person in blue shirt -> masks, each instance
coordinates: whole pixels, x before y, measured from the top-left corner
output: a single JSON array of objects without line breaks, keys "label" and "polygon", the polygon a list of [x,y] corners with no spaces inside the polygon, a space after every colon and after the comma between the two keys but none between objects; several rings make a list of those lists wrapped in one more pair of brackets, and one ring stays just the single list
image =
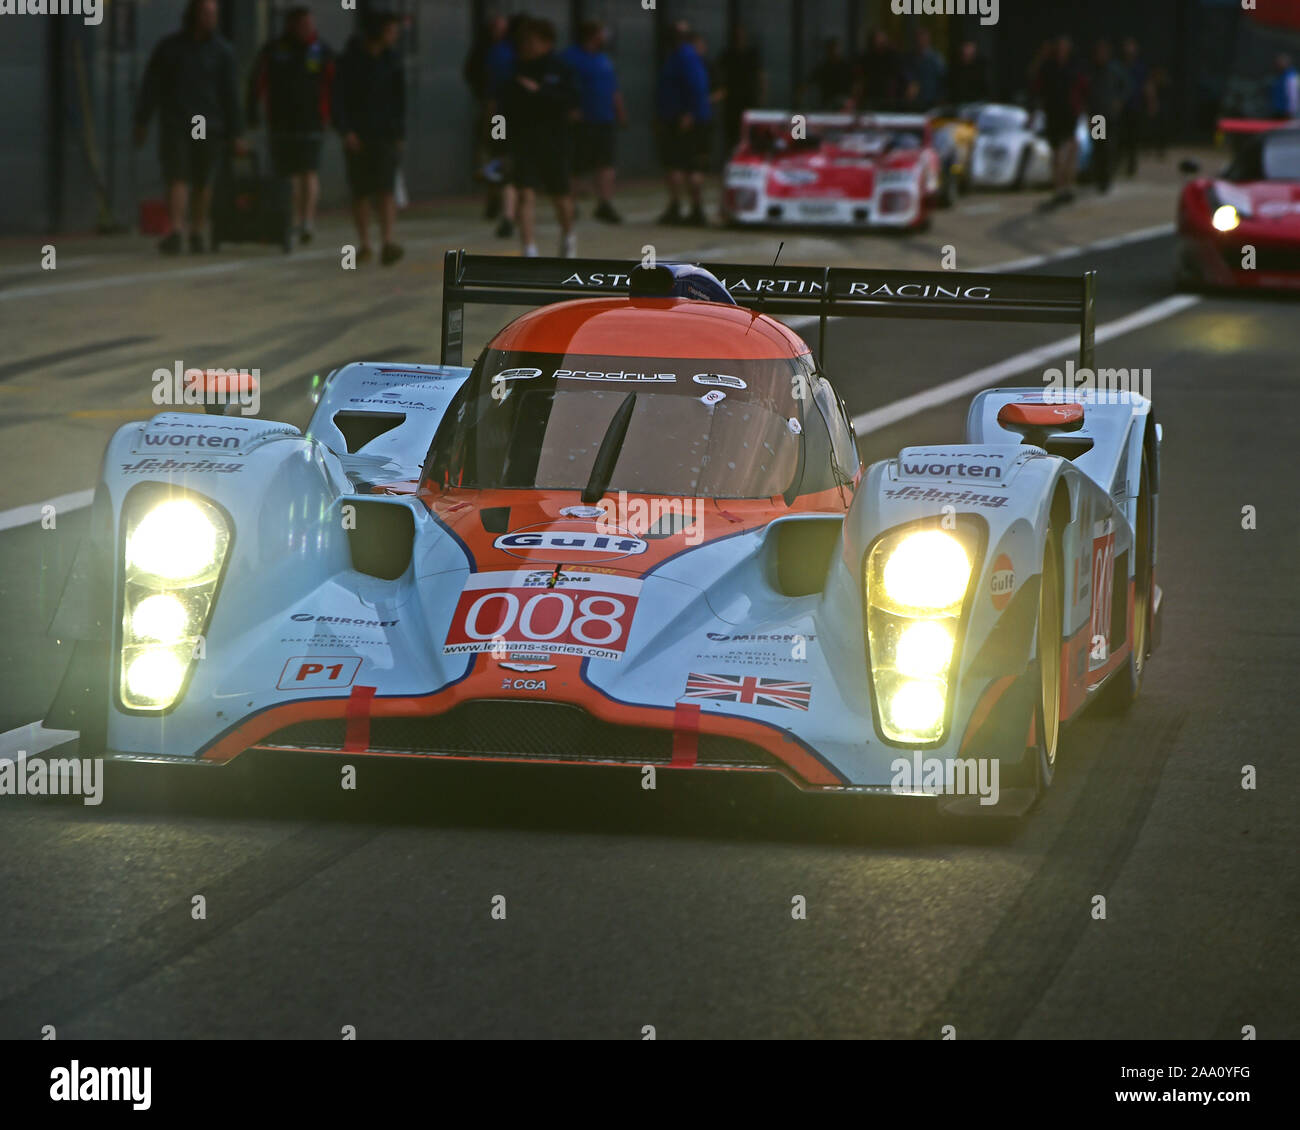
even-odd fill
[{"label": "person in blue shirt", "polygon": [[1275,62],[1275,76],[1270,89],[1270,107],[1273,117],[1280,120],[1294,119],[1300,117],[1300,75],[1289,56],[1283,53],[1277,56]]},{"label": "person in blue shirt", "polygon": [[488,159],[481,172],[490,185],[486,215],[488,219],[500,216],[496,232],[499,238],[509,238],[514,235],[518,204],[518,194],[511,178],[511,162],[509,142],[493,120],[502,112],[503,101],[511,91],[518,61],[517,41],[527,19],[523,14],[517,14],[508,21],[502,16],[493,17],[489,25],[488,42],[483,59],[483,84],[488,134]]},{"label": "person in blue shirt", "polygon": [[614,160],[616,128],[627,124],[627,114],[614,65],[606,51],[607,36],[605,27],[599,20],[586,20],[579,26],[577,42],[564,51],[561,57],[573,70],[577,77],[580,93],[579,116],[575,131],[574,170],[577,174],[592,174],[598,204],[594,212],[595,219],[610,223],[621,223],[621,217],[612,204],[615,178]]},{"label": "person in blue shirt", "polygon": [[[702,204],[703,175],[712,147],[713,112],[708,71],[694,44],[691,28],[684,20],[673,24],[671,50],[659,75],[657,105],[658,133],[661,162],[665,169],[670,202],[658,222],[666,224],[707,225]],[[682,204],[684,195],[689,195],[692,207],[689,215],[683,215]]]},{"label": "person in blue shirt", "polygon": [[1128,176],[1135,176],[1138,168],[1139,150],[1146,133],[1146,120],[1149,115],[1150,93],[1149,85],[1150,77],[1149,70],[1140,53],[1139,45],[1133,37],[1127,37],[1122,44],[1122,62],[1128,77],[1128,91],[1121,116],[1119,136],[1118,154]]}]

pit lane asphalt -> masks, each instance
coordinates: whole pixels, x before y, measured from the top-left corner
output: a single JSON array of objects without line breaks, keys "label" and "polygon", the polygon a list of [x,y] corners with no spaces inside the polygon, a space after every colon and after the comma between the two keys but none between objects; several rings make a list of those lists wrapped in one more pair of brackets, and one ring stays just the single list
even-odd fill
[{"label": "pit lane asphalt", "polygon": [[[803,798],[779,780],[661,772],[657,792],[642,791],[636,771],[361,762],[359,792],[340,792],[336,761],[240,762],[227,771],[152,772],[150,796],[100,807],[11,799],[0,802],[0,889],[6,974],[0,993],[0,1036],[33,1038],[49,1023],[64,1037],[336,1037],[347,1023],[361,1036],[541,1036],[638,1038],[647,1024],[661,1037],[916,1037],[1036,1037],[1223,1037],[1296,1038],[1300,982],[1293,956],[1300,891],[1297,857],[1295,500],[1296,302],[1284,298],[1214,298],[1099,348],[1102,364],[1151,367],[1158,416],[1165,428],[1159,579],[1166,596],[1165,636],[1137,705],[1126,718],[1086,717],[1067,733],[1055,787],[1029,820],[1006,827],[937,824],[921,804]],[[1063,335],[1060,328],[871,321],[834,323],[826,367],[857,414]],[[30,527],[0,533],[6,727],[33,720],[52,692],[64,656],[39,635],[40,613],[56,596],[83,513],[64,516],[54,534]],[[1172,240],[1159,239],[1051,263],[1045,274],[1100,269],[1100,323],[1168,296]],[[862,438],[865,459],[888,457],[906,443],[949,442],[962,435],[966,397]],[[292,390],[263,414],[304,418],[303,395]],[[191,919],[193,895],[206,896],[207,920]],[[1258,770],[1257,790],[1240,788],[1245,764]],[[506,896],[507,919],[490,917],[494,895]],[[807,898],[807,920],[790,917],[795,895]],[[1256,507],[1258,529],[1241,529],[1245,505]],[[1106,920],[1091,917],[1094,896],[1106,896]]]}]

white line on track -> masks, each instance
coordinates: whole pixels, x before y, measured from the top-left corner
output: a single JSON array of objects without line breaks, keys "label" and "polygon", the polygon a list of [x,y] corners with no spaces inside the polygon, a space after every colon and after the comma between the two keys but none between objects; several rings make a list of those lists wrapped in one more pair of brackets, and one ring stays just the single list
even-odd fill
[{"label": "white line on track", "polygon": [[[1049,361],[1078,350],[1079,335],[1073,335],[1005,359],[997,363],[854,417],[853,424],[859,437],[881,429],[920,412],[994,385],[1023,371],[1044,365]],[[1178,314],[1201,301],[1197,295],[1175,295],[1098,327],[1094,337],[1098,344]]]},{"label": "white line on track", "polygon": [[0,513],[0,531],[40,521],[44,514],[45,507],[52,506],[56,515],[73,511],[90,505],[93,499],[94,490],[88,489],[58,496],[39,503],[34,503],[21,506]]},{"label": "white line on track", "polygon": [[22,755],[33,756],[78,738],[78,732],[58,729],[48,729],[39,722],[33,722],[0,734],[0,762],[19,760]]}]

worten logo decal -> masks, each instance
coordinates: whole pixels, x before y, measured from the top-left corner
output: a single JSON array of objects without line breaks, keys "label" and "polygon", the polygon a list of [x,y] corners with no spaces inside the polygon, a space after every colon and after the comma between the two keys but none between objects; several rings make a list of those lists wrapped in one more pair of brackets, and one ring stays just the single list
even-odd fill
[{"label": "worten logo decal", "polygon": [[[962,478],[975,478],[999,480],[1002,478],[1002,467],[992,464],[931,461],[929,456],[921,460],[900,460],[903,474],[913,477]],[[938,456],[939,461],[945,457]]]},{"label": "worten logo decal", "polygon": [[494,547],[522,560],[543,560],[559,563],[576,556],[590,562],[643,554],[647,548],[647,542],[623,530],[603,525],[602,529],[593,522],[576,519],[521,529],[498,536],[494,541]]},{"label": "worten logo decal", "polygon": [[701,674],[690,672],[683,696],[752,705],[766,706],[807,711],[810,704],[812,684],[805,682],[794,682],[784,679],[744,675]]}]

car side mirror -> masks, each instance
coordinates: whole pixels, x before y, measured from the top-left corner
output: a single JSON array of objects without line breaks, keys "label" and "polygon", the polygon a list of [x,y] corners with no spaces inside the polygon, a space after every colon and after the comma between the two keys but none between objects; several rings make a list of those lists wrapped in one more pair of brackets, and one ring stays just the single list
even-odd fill
[{"label": "car side mirror", "polygon": [[1188,176],[1193,176],[1198,175],[1201,171],[1201,166],[1196,160],[1190,159],[1184,159],[1178,164],[1179,172]]}]

